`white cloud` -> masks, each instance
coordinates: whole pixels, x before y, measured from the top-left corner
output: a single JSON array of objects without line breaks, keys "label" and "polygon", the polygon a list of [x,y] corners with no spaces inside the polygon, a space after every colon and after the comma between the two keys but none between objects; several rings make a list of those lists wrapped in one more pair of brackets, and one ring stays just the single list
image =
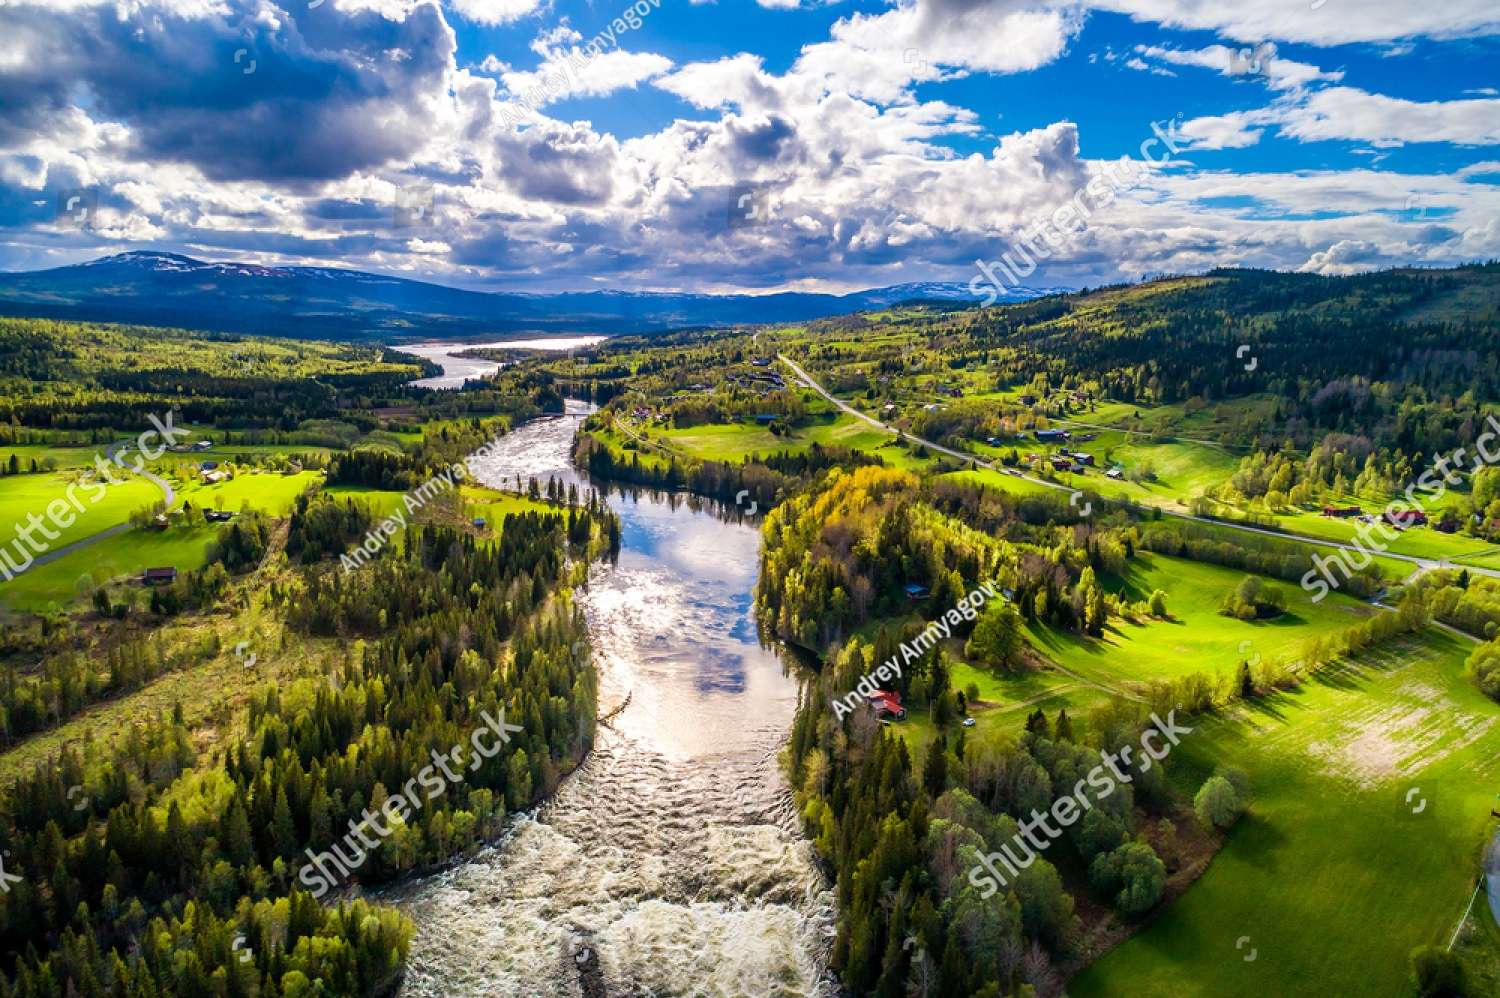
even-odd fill
[{"label": "white cloud", "polygon": [[1314,82],[1339,82],[1345,75],[1340,71],[1325,72],[1316,66],[1279,57],[1275,45],[1264,43],[1253,48],[1245,47],[1232,48],[1221,45],[1212,45],[1201,49],[1187,50],[1158,46],[1137,45],[1135,51],[1148,58],[1182,66],[1192,66],[1214,70],[1222,75],[1264,79],[1267,86],[1276,90],[1287,90],[1305,86]]},{"label": "white cloud", "polygon": [[497,26],[514,22],[535,12],[542,7],[544,0],[449,0],[452,7],[460,16],[475,23],[487,26]]},{"label": "white cloud", "polygon": [[1500,143],[1500,99],[1419,102],[1370,93],[1350,87],[1337,87],[1319,91],[1284,109],[1278,117],[1283,134],[1305,141],[1340,139],[1368,142],[1378,147],[1418,142],[1442,142],[1479,145]]},{"label": "white cloud", "polygon": [[1090,7],[1129,14],[1138,20],[1150,21],[1172,27],[1216,31],[1227,37],[1252,44],[1267,39],[1327,46],[1358,42],[1377,42],[1420,37],[1451,39],[1500,31],[1500,10],[1492,0],[1450,0],[1444,3],[1423,3],[1410,0],[1329,0],[1317,9],[1302,0],[1234,0],[1230,2],[1199,0],[1091,0]]}]

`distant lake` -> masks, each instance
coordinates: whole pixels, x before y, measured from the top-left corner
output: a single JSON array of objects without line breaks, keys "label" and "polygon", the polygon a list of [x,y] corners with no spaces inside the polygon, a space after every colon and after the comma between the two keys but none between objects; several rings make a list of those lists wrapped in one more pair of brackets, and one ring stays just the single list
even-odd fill
[{"label": "distant lake", "polygon": [[494,373],[502,366],[499,362],[459,357],[458,353],[479,348],[506,348],[548,351],[564,351],[589,347],[605,340],[606,336],[586,336],[500,340],[491,342],[471,343],[426,343],[398,347],[402,351],[428,359],[440,365],[444,371],[442,375],[412,382],[415,386],[439,389],[458,389],[466,380],[478,378]]}]

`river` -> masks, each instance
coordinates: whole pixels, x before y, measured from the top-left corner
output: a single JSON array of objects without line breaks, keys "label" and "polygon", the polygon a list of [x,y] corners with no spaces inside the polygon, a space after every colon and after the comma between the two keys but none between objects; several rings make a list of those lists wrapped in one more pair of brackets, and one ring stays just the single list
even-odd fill
[{"label": "river", "polygon": [[[617,564],[597,566],[583,601],[600,676],[601,712],[630,700],[610,726],[601,725],[592,755],[536,813],[515,817],[501,841],[459,867],[392,892],[389,897],[418,925],[402,998],[475,998],[487,996],[585,995],[632,996],[805,996],[837,994],[826,969],[834,916],[834,896],[803,837],[775,757],[785,742],[799,695],[798,669],[758,642],[751,599],[758,568],[758,532],[753,524],[721,520],[711,502],[634,490],[609,497],[622,522],[622,548]],[[569,462],[576,417],[536,420],[510,434],[475,475],[492,484],[552,475],[587,488]]]},{"label": "river", "polygon": [[502,348],[544,351],[568,351],[588,347],[603,341],[606,336],[586,336],[516,339],[476,343],[423,343],[397,347],[401,351],[431,360],[443,367],[443,374],[412,382],[414,386],[438,389],[459,389],[466,380],[481,378],[496,372],[502,366],[499,362],[458,356],[464,351],[487,348],[496,349]]}]

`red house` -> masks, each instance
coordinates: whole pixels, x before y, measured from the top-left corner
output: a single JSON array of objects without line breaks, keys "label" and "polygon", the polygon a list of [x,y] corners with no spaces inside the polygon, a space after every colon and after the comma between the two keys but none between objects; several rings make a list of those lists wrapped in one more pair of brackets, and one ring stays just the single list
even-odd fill
[{"label": "red house", "polygon": [[1358,506],[1337,507],[1329,506],[1324,506],[1322,510],[1322,515],[1326,517],[1346,518],[1353,517],[1360,515],[1362,511]]},{"label": "red house", "polygon": [[883,719],[888,717],[897,720],[905,720],[906,712],[901,703],[900,694],[894,691],[878,690],[867,696],[867,704],[876,712],[877,716]]},{"label": "red house", "polygon": [[1426,525],[1428,521],[1427,513],[1414,509],[1397,513],[1387,510],[1381,515],[1387,523],[1400,528],[1408,528],[1414,526]]}]

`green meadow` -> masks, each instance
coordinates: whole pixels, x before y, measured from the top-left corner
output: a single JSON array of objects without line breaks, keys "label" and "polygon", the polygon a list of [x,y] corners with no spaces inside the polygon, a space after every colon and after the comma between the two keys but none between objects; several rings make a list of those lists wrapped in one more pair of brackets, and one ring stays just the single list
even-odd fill
[{"label": "green meadow", "polygon": [[95,543],[48,564],[35,567],[0,587],[0,600],[13,609],[37,611],[64,606],[76,598],[85,595],[96,586],[115,579],[138,576],[146,567],[176,567],[182,572],[204,565],[207,546],[215,535],[215,529],[174,526],[166,530],[133,529]]},{"label": "green meadow", "polygon": [[1233,763],[1250,775],[1251,805],[1203,876],[1134,936],[1071,980],[1067,993],[1074,998],[1130,994],[1260,998],[1267,995],[1354,995],[1399,998],[1409,995],[1407,954],[1416,945],[1447,945],[1469,901],[1492,822],[1488,813],[1500,784],[1500,706],[1482,696],[1462,674],[1468,643],[1431,630],[1418,637],[1395,641],[1329,667],[1298,689],[1258,700],[1220,716],[1199,717],[1173,757],[1172,775],[1181,793],[1189,796],[1218,763]]},{"label": "green meadow", "polygon": [[[33,532],[33,537],[55,549],[85,538],[128,520],[131,512],[161,500],[162,494],[154,484],[136,476],[118,475],[119,484],[112,485],[99,481],[106,491],[100,495],[93,476],[88,476],[88,482],[78,484],[73,493],[85,510],[80,513],[66,498],[69,485],[78,481],[78,474],[40,473],[0,477],[0,543],[11,543],[15,536],[12,525],[24,525],[32,513],[40,518],[47,529],[60,536],[48,540],[40,530]],[[60,499],[74,519],[68,527],[59,527],[47,516],[48,505]]]},{"label": "green meadow", "polygon": [[1302,641],[1317,634],[1343,629],[1378,611],[1359,601],[1335,592],[1317,604],[1299,586],[1267,579],[1287,596],[1288,611],[1273,619],[1245,622],[1219,613],[1220,601],[1247,575],[1243,571],[1141,551],[1122,577],[1101,576],[1104,587],[1130,601],[1146,600],[1156,588],[1166,592],[1169,620],[1144,619],[1138,624],[1113,617],[1102,638],[1091,638],[1034,623],[1027,625],[1031,645],[1069,672],[1088,680],[1116,688],[1202,672],[1231,673],[1241,659],[1295,660]]},{"label": "green meadow", "polygon": [[210,485],[196,481],[177,486],[178,506],[187,501],[200,508],[239,511],[244,505],[277,517],[289,512],[297,496],[323,479],[323,473],[319,471],[305,471],[289,475],[251,470],[241,470],[232,480]]},{"label": "green meadow", "polygon": [[897,443],[894,434],[877,428],[847,413],[824,412],[809,417],[808,421],[785,435],[772,434],[767,428],[753,422],[704,425],[681,429],[652,430],[654,434],[677,450],[699,459],[737,463],[747,458],[768,456],[779,452],[802,453],[815,444],[825,447],[840,446],[876,455],[892,467],[909,468],[921,467],[932,462],[917,457],[904,445]]}]

